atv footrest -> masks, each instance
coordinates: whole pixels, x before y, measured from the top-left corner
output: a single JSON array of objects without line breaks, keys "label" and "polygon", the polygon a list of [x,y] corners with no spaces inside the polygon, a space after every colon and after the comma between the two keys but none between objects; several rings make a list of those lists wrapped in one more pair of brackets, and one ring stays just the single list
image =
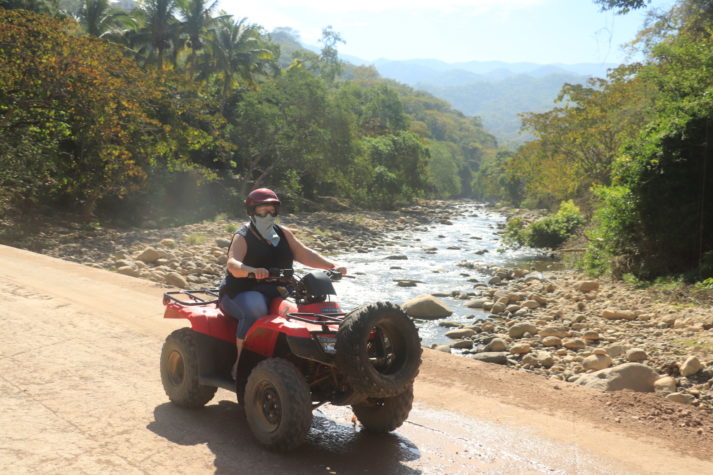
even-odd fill
[{"label": "atv footrest", "polygon": [[199,383],[203,385],[217,387],[230,391],[235,392],[236,388],[236,382],[231,379],[229,379],[217,376],[199,376]]}]

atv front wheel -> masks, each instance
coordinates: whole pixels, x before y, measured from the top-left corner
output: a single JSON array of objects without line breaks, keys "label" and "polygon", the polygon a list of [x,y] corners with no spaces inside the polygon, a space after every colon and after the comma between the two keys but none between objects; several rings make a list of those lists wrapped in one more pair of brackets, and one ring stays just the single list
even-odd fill
[{"label": "atv front wheel", "polygon": [[412,407],[413,397],[413,388],[411,385],[406,391],[399,395],[391,398],[373,399],[369,399],[364,403],[352,406],[353,411],[358,420],[368,432],[379,433],[384,433],[392,431],[401,426],[408,416]]},{"label": "atv front wheel", "polygon": [[309,387],[304,377],[292,363],[280,358],[270,358],[260,362],[250,373],[245,390],[245,412],[248,423],[254,435],[261,444],[273,449],[283,451],[292,449],[303,443],[312,421],[312,411]]},{"label": "atv front wheel", "polygon": [[173,403],[183,408],[198,408],[203,406],[212,399],[218,388],[199,384],[199,368],[198,353],[196,347],[196,334],[191,328],[183,328],[175,331],[167,337],[162,349],[160,364],[161,378],[165,392]]},{"label": "atv front wheel", "polygon": [[422,351],[417,329],[412,321],[399,306],[386,302],[380,302],[359,307],[344,318],[337,335],[335,363],[350,385],[357,393],[374,398],[387,398],[399,395],[412,385],[420,367]]}]

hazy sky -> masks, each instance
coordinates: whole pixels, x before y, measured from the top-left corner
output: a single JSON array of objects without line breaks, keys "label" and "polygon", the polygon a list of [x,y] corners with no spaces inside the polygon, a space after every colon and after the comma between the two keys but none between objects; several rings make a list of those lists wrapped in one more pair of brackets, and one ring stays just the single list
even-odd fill
[{"label": "hazy sky", "polygon": [[[396,59],[433,58],[449,62],[477,60],[525,61],[539,63],[619,63],[626,59],[620,45],[632,39],[643,24],[645,13],[634,12],[624,16],[601,12],[592,0],[280,0],[258,0],[250,2],[234,0],[220,0],[219,7],[239,18],[245,17],[270,31],[276,27],[288,26],[300,31],[302,43],[317,45],[323,28],[329,25],[347,42],[339,46],[340,53],[356,56],[369,61],[381,58]],[[675,0],[654,0],[651,6],[668,9]]]}]

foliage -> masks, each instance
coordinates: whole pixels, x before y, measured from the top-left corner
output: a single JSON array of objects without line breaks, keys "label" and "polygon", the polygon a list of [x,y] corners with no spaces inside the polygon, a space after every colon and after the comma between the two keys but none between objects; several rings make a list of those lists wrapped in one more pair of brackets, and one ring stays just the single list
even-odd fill
[{"label": "foliage", "polygon": [[571,201],[561,202],[558,212],[553,215],[534,222],[526,226],[521,218],[513,218],[507,223],[505,234],[506,244],[518,246],[526,245],[535,248],[557,248],[576,233],[585,223],[585,219],[576,205]]}]

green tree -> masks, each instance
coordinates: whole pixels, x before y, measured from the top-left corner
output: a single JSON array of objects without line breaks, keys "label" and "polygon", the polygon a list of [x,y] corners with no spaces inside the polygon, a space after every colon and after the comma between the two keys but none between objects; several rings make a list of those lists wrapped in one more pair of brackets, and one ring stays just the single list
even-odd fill
[{"label": "green tree", "polygon": [[339,59],[337,47],[338,43],[345,43],[340,34],[334,31],[330,25],[322,30],[322,37],[319,42],[323,44],[320,54],[320,72],[323,78],[329,83],[333,82],[342,72],[344,68],[343,64]]},{"label": "green tree", "polygon": [[89,34],[98,37],[102,37],[120,28],[135,27],[135,23],[131,17],[124,11],[114,7],[109,4],[109,0],[84,0],[77,14],[77,20],[84,30]]}]

